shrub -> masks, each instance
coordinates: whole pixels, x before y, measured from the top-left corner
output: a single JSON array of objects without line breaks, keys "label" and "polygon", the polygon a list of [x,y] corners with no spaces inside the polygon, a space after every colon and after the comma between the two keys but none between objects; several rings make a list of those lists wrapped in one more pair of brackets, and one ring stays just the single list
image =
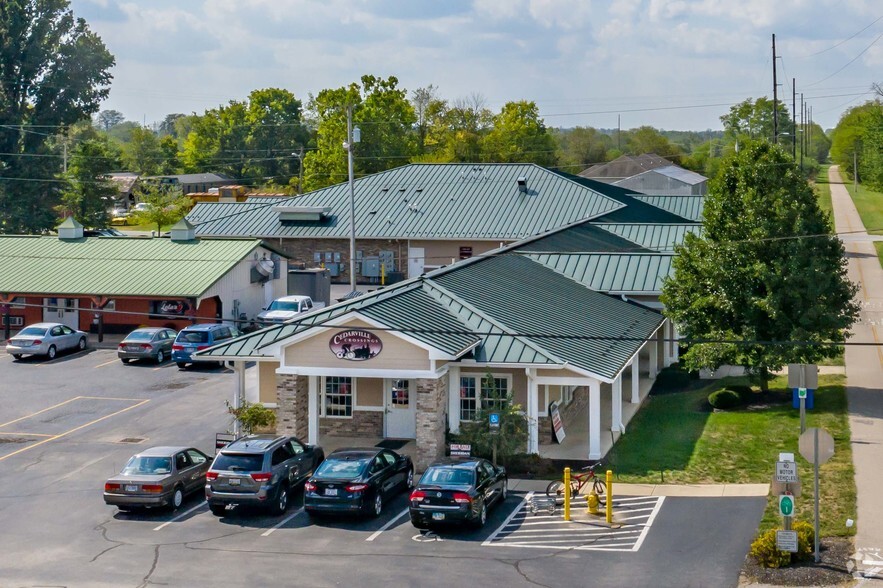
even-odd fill
[{"label": "shrub", "polygon": [[726,409],[736,407],[743,403],[739,395],[739,394],[729,389],[722,389],[711,393],[708,398],[708,401],[711,406],[718,409]]},{"label": "shrub", "polygon": [[797,531],[798,541],[798,550],[795,556],[798,560],[805,561],[814,558],[814,528],[812,524],[804,521],[795,521],[792,526],[792,530]]},{"label": "shrub", "polygon": [[251,404],[245,401],[241,408],[234,408],[227,403],[229,413],[233,415],[241,423],[242,429],[244,434],[250,434],[258,429],[271,427],[275,425],[276,421],[276,412],[260,403]]},{"label": "shrub", "polygon": [[653,388],[654,392],[659,392],[681,390],[689,387],[691,381],[691,377],[689,373],[680,369],[675,366],[672,366],[663,370],[658,374]]},{"label": "shrub", "polygon": [[782,552],[777,548],[776,537],[776,529],[770,529],[758,536],[751,545],[750,554],[757,562],[761,566],[767,568],[777,568],[791,564],[791,554],[788,552]]},{"label": "shrub", "polygon": [[752,387],[747,385],[731,385],[726,388],[736,393],[739,397],[742,403],[746,404],[752,401],[757,397]]}]

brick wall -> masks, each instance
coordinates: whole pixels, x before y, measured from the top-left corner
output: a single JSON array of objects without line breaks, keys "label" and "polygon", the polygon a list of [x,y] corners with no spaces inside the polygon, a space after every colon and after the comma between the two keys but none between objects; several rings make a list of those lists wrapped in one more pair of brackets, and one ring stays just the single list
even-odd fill
[{"label": "brick wall", "polygon": [[324,435],[340,437],[383,437],[383,411],[354,411],[352,419],[338,418],[319,418],[319,425],[320,435]]},{"label": "brick wall", "polygon": [[538,419],[538,439],[540,444],[551,444],[553,441],[553,437],[551,421],[551,417],[546,417],[540,416]]},{"label": "brick wall", "polygon": [[308,377],[304,376],[284,375],[277,375],[277,422],[276,429],[278,434],[293,435],[304,441],[308,438]]},{"label": "brick wall", "polygon": [[416,419],[416,441],[417,449],[416,470],[422,471],[435,460],[444,455],[445,451],[446,396],[449,377],[447,373],[437,380],[427,379],[417,379],[416,384],[417,414]]},{"label": "brick wall", "polygon": [[588,387],[584,386],[576,387],[573,393],[573,398],[570,404],[559,408],[560,414],[565,427],[565,433],[568,426],[580,419],[586,419],[588,414],[588,408],[589,394]]},{"label": "brick wall", "polygon": [[[331,279],[336,283],[347,283],[349,279],[349,257],[350,248],[348,239],[321,239],[299,238],[286,238],[279,240],[273,241],[273,245],[280,248],[290,257],[289,267],[293,269],[303,264],[307,267],[315,267],[314,252],[334,252],[340,254],[340,263],[344,265],[338,277]],[[364,257],[370,257],[377,256],[380,251],[394,251],[396,270],[407,272],[407,246],[405,242],[383,239],[376,240],[361,240],[356,242],[356,251],[361,251]],[[357,281],[362,281],[361,274],[357,274]],[[390,268],[385,269],[389,272]]]}]

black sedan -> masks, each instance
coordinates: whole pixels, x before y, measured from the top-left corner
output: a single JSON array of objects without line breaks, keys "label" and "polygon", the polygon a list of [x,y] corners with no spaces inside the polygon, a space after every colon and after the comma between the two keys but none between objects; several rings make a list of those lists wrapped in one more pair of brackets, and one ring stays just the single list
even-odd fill
[{"label": "black sedan", "polygon": [[159,364],[171,357],[172,346],[177,334],[175,330],[167,328],[152,328],[148,327],[137,329],[128,334],[124,340],[118,345],[118,356],[124,364],[133,360],[144,359],[152,360]]},{"label": "black sedan", "polygon": [[507,476],[504,468],[495,466],[485,459],[477,458],[466,459],[447,459],[434,463],[427,468],[410,497],[410,517],[413,525],[418,528],[425,529],[435,525],[450,524],[468,524],[479,529],[486,523],[488,508],[504,501],[508,494]]},{"label": "black sedan", "polygon": [[410,489],[413,485],[414,470],[411,458],[386,449],[371,448],[338,449],[327,456],[304,487],[304,510],[311,515],[326,513],[360,513],[377,516],[381,514],[384,502],[396,493]]}]

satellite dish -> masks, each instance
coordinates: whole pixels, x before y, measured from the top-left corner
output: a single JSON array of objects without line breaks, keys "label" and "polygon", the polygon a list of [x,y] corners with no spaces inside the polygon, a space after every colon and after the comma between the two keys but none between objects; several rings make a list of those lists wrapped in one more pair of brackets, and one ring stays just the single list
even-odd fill
[{"label": "satellite dish", "polygon": [[261,259],[256,263],[255,268],[257,272],[264,276],[271,276],[273,273],[275,265],[273,261],[269,259]]}]

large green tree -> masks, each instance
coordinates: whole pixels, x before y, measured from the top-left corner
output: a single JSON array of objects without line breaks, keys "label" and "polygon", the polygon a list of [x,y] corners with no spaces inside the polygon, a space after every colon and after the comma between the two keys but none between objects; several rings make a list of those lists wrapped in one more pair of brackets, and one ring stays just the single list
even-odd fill
[{"label": "large green tree", "polygon": [[85,21],[74,17],[67,0],[3,0],[0,4],[0,176],[0,231],[8,233],[40,231],[56,225],[55,206],[58,202],[57,174],[61,172],[62,160],[49,141],[67,125],[92,116],[108,93],[114,59],[98,36],[91,31]]},{"label": "large green tree", "polygon": [[673,276],[664,283],[662,298],[667,313],[687,338],[714,342],[692,342],[682,358],[690,368],[716,368],[724,364],[743,365],[758,377],[765,390],[770,373],[789,363],[812,363],[835,354],[838,348],[824,343],[843,341],[859,310],[852,299],[856,288],[847,278],[843,244],[831,234],[830,218],[819,209],[816,196],[788,152],[766,141],[750,141],[724,161],[720,174],[712,181],[704,210],[705,223],[701,236],[688,235],[683,245],[676,248]]},{"label": "large green tree", "polygon": [[654,154],[671,159],[678,164],[680,158],[683,153],[681,149],[672,143],[656,129],[650,126],[642,126],[635,129],[629,130],[626,134],[625,148],[627,153],[634,155],[649,154]]},{"label": "large green tree", "polygon": [[594,128],[588,127],[577,127],[572,129],[556,131],[555,135],[558,142],[558,165],[566,171],[576,174],[592,165],[606,161],[606,153],[612,146],[612,138]]},{"label": "large green tree", "polygon": [[63,176],[68,183],[62,192],[62,216],[72,215],[86,227],[104,227],[108,221],[108,213],[118,193],[117,185],[109,179],[108,173],[119,168],[118,153],[105,137],[81,140],[72,150],[67,173]]},{"label": "large green tree", "polygon": [[323,90],[310,100],[310,110],[316,126],[316,149],[304,156],[304,189],[313,190],[345,181],[348,177],[347,154],[342,145],[346,141],[347,127],[347,105],[353,106],[353,124],[361,129],[361,141],[354,146],[354,171],[360,175],[374,173],[402,165],[415,155],[417,150],[413,127],[417,120],[412,104],[407,99],[406,90],[398,88],[398,80],[394,76],[384,79],[365,74],[360,81],[341,88]]},{"label": "large green tree", "polygon": [[162,166],[164,155],[159,139],[152,130],[140,126],[132,130],[130,141],[123,148],[123,161],[127,169],[143,176],[149,176],[156,175]]},{"label": "large green tree", "polygon": [[776,110],[773,106],[773,101],[765,96],[755,99],[749,98],[731,107],[728,113],[720,117],[725,129],[725,135],[729,140],[742,142],[748,139],[762,139],[773,141],[774,117],[774,112],[778,111],[777,126],[780,142],[790,142],[786,137],[794,133],[794,128],[788,108],[782,101],[778,101]]},{"label": "large green tree", "polygon": [[841,117],[832,133],[832,142],[830,150],[831,159],[844,171],[851,176],[855,173],[854,162],[859,162],[859,178],[873,187],[883,189],[883,155],[880,150],[883,143],[883,105],[878,101],[869,101],[864,104],[850,108]]},{"label": "large green tree", "polygon": [[553,137],[545,126],[543,119],[539,115],[539,110],[535,103],[530,101],[519,101],[506,103],[499,114],[494,117],[493,127],[484,138],[483,157],[485,161],[506,163],[513,162],[529,162],[546,166],[553,165],[557,159],[555,151],[556,145]]}]

